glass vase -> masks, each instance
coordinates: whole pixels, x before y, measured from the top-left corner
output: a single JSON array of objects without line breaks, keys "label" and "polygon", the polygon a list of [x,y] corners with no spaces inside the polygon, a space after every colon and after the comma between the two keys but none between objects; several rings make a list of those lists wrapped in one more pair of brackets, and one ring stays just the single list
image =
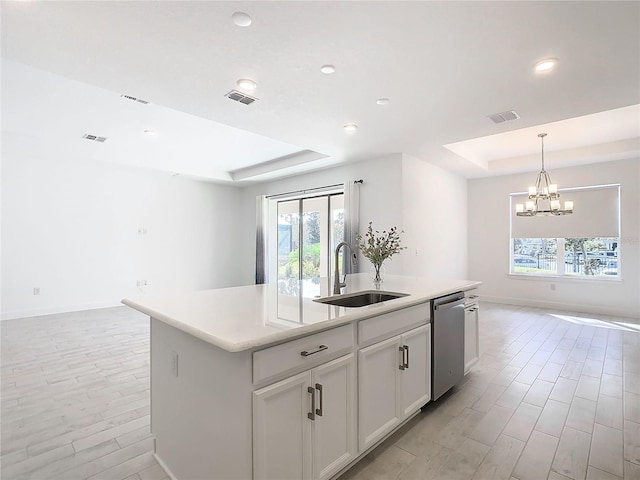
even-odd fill
[{"label": "glass vase", "polygon": [[372,264],[370,268],[370,275],[372,279],[375,288],[379,290],[384,279],[385,271],[384,267],[381,265]]}]

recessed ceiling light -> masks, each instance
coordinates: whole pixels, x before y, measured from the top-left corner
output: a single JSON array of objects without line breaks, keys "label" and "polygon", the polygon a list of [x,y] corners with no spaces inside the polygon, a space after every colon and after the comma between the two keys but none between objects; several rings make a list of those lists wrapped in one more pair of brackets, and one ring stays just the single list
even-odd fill
[{"label": "recessed ceiling light", "polygon": [[244,90],[253,91],[257,88],[257,86],[256,82],[250,79],[241,79],[236,82],[236,83],[238,87]]},{"label": "recessed ceiling light", "polygon": [[343,128],[346,133],[350,133],[351,134],[356,132],[358,128],[358,125],[351,123],[343,125]]},{"label": "recessed ceiling light", "polygon": [[153,136],[157,135],[157,132],[153,130],[149,129],[145,129],[147,130],[144,130],[144,133],[148,135]]},{"label": "recessed ceiling light", "polygon": [[335,73],[336,69],[335,66],[331,65],[323,65],[320,70],[321,70],[322,73],[327,74],[331,74]]},{"label": "recessed ceiling light", "polygon": [[548,58],[540,61],[536,63],[534,68],[535,72],[540,73],[545,73],[550,71],[554,69],[557,64],[558,60],[555,58]]},{"label": "recessed ceiling light", "polygon": [[391,101],[387,98],[380,98],[376,100],[376,103],[379,105],[386,105]]},{"label": "recessed ceiling light", "polygon": [[252,21],[251,17],[247,14],[248,13],[238,11],[232,14],[232,19],[235,25],[242,27],[246,27],[251,25]]}]

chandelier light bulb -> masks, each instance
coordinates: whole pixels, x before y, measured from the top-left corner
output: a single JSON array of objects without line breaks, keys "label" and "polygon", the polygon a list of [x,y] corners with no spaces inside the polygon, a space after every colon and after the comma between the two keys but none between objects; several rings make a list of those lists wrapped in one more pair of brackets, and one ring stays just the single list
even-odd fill
[{"label": "chandelier light bulb", "polygon": [[544,158],[544,138],[547,134],[541,132],[538,136],[541,140],[541,169],[536,179],[535,186],[528,186],[528,200],[524,206],[521,204],[516,204],[516,216],[554,216],[565,215],[573,213],[573,201],[566,201],[562,209],[558,191],[558,185],[551,182],[549,174],[545,169]]}]

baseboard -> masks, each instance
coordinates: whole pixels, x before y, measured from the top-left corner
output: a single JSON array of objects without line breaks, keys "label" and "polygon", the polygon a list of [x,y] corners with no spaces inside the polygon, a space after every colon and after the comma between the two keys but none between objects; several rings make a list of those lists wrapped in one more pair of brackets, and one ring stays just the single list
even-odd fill
[{"label": "baseboard", "polygon": [[176,478],[168,468],[166,465],[158,455],[154,451],[153,456],[155,459],[171,480],[177,480]]},{"label": "baseboard", "polygon": [[62,313],[75,312],[79,311],[122,306],[121,301],[115,302],[99,302],[87,304],[69,306],[49,307],[34,309],[20,310],[7,312],[3,312],[0,319],[1,321],[15,319],[41,316]]},{"label": "baseboard", "polygon": [[520,306],[543,308],[573,312],[607,315],[611,315],[636,319],[640,319],[640,312],[627,309],[608,306],[604,306],[583,304],[575,304],[529,299],[481,295],[480,300],[487,302]]}]

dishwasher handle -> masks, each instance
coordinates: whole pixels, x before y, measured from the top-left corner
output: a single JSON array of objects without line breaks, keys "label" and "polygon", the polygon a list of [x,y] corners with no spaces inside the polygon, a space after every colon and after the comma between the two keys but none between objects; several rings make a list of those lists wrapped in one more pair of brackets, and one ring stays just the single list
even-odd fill
[{"label": "dishwasher handle", "polygon": [[441,311],[446,310],[457,307],[458,306],[463,306],[465,302],[465,298],[461,298],[448,303],[438,304],[434,306],[434,309],[437,310]]}]

